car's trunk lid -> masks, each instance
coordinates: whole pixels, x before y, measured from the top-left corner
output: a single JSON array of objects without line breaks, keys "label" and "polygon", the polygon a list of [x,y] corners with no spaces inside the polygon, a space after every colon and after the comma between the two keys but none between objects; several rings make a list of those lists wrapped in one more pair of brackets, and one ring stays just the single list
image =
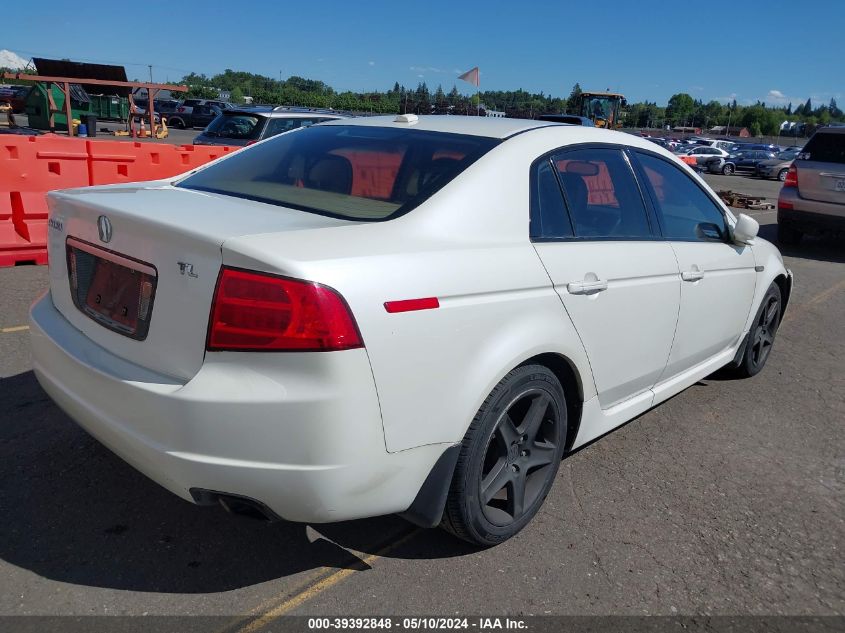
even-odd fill
[{"label": "car's trunk lid", "polygon": [[[189,380],[200,368],[204,357],[209,313],[222,260],[221,246],[228,238],[261,233],[303,230],[350,223],[348,222],[247,200],[171,187],[165,183],[145,183],[51,192],[49,245],[51,294],[58,310],[90,339],[120,357],[157,372]],[[103,235],[104,228],[110,229],[110,235]]]},{"label": "car's trunk lid", "polygon": [[798,186],[800,197],[807,199],[841,204],[845,204],[845,129],[832,128],[822,130],[816,133],[805,146],[795,162],[798,174]]},{"label": "car's trunk lid", "polygon": [[813,161],[802,160],[794,162],[798,173],[798,189],[802,198],[819,201],[845,204],[845,164],[825,163]]}]

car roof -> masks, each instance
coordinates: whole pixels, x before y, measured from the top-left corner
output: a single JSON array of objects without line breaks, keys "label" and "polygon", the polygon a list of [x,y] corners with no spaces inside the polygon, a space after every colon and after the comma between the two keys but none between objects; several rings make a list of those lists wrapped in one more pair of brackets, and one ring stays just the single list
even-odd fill
[{"label": "car roof", "polygon": [[348,125],[402,129],[410,129],[503,139],[533,129],[550,126],[565,127],[582,130],[591,128],[558,123],[525,119],[514,119],[503,117],[480,117],[448,115],[421,115],[412,123],[400,121],[401,116],[411,117],[415,115],[382,116],[347,118],[324,123],[321,125]]},{"label": "car roof", "polygon": [[326,117],[332,120],[342,118],[346,115],[339,113],[287,111],[275,111],[271,108],[236,108],[222,111],[226,116],[245,115],[255,115],[270,118],[303,118]]}]

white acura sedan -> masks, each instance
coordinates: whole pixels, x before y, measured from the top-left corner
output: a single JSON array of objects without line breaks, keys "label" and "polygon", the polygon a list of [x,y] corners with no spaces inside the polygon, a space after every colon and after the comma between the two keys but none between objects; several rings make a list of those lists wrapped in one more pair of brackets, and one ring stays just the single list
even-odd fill
[{"label": "white acura sedan", "polygon": [[132,465],[185,500],[294,521],[326,522],[397,513],[422,526],[442,525],[463,539],[489,546],[511,537],[529,522],[550,490],[562,457],[723,367],[749,377],[765,366],[793,283],[777,249],[757,236],[758,224],[748,216],[734,217],[700,178],[667,151],[634,136],[593,128],[524,120],[403,116],[340,120],[275,137],[173,180],[59,191],[50,195],[50,290],[30,310],[34,366],[43,389],[81,426]]}]

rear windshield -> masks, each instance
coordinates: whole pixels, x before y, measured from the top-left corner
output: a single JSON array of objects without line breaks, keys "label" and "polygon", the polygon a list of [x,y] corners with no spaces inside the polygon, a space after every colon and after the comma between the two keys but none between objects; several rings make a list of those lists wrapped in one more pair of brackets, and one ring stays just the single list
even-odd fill
[{"label": "rear windshield", "polygon": [[386,220],[404,213],[421,204],[499,142],[492,138],[390,128],[355,126],[313,126],[278,136],[214,164],[179,182],[178,187],[249,199],[339,218],[370,221]]},{"label": "rear windshield", "polygon": [[820,132],[813,136],[802,150],[803,158],[807,160],[845,164],[845,133],[828,133]]},{"label": "rear windshield", "polygon": [[215,136],[233,139],[258,139],[265,119],[256,115],[246,114],[225,114],[216,118],[209,124],[204,133],[209,136]]}]

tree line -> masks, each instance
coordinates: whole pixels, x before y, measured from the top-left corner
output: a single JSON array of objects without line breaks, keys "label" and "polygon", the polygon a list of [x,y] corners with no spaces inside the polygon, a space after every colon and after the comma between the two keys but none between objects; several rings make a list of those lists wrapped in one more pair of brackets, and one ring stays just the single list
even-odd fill
[{"label": "tree line", "polygon": [[[419,82],[416,87],[407,87],[396,82],[392,88],[383,92],[338,92],[322,81],[293,76],[283,80],[246,72],[228,69],[221,73],[210,77],[192,72],[181,80],[190,87],[189,96],[203,98],[216,98],[219,89],[229,91],[233,102],[242,103],[248,95],[254,103],[281,104],[373,113],[462,114],[483,114],[488,110],[504,112],[506,116],[518,118],[535,118],[543,114],[567,112],[578,115],[579,96],[582,91],[579,82],[573,86],[567,98],[521,90],[482,91],[471,95],[461,94],[454,84],[447,93],[441,84],[432,91],[425,81]],[[778,134],[784,120],[806,124],[808,131],[820,125],[845,121],[845,117],[833,98],[827,104],[815,104],[809,99],[796,107],[764,104],[742,105],[734,101],[724,104],[714,100],[705,103],[684,92],[671,96],[666,106],[659,106],[653,101],[630,103],[623,109],[622,126],[629,128],[660,128],[681,126],[709,129],[715,126],[746,127],[753,136]]]},{"label": "tree line", "polygon": [[786,121],[802,124],[795,129],[796,134],[802,127],[805,134],[817,127],[845,121],[845,116],[833,97],[828,103],[813,105],[811,98],[796,107],[792,104],[769,106],[761,100],[752,105],[740,105],[734,100],[726,105],[712,99],[707,104],[685,93],[677,93],[670,98],[666,107],[660,107],[654,102],[633,103],[628,106],[625,118],[625,126],[635,128],[663,128],[667,126],[693,127],[707,130],[715,126],[746,127],[753,136],[767,135],[774,136],[781,133],[781,124]]},{"label": "tree line", "polygon": [[[469,95],[461,94],[454,83],[447,93],[441,84],[432,91],[424,80],[415,87],[407,87],[396,82],[390,90],[365,92],[337,91],[322,81],[295,76],[277,79],[249,72],[227,69],[221,73],[211,76],[191,72],[179,82],[190,87],[187,96],[198,98],[217,98],[220,90],[229,91],[231,102],[243,104],[248,96],[256,104],[280,104],[332,109],[362,113],[485,114],[487,110],[498,111],[515,118],[536,118],[541,114],[562,113],[578,114],[581,85],[576,83],[566,98],[526,91],[522,89],[487,91]],[[630,103],[622,111],[621,124],[627,128],[695,127],[706,130],[715,126],[746,127],[753,136],[778,134],[784,121],[801,123],[792,133],[809,134],[818,126],[845,122],[845,114],[832,97],[828,103],[813,103],[811,99],[797,105],[769,105],[761,101],[748,105],[737,104],[736,100],[726,104],[713,100],[705,103],[686,93],[678,93],[671,96],[666,106],[659,106],[653,101]]]}]

